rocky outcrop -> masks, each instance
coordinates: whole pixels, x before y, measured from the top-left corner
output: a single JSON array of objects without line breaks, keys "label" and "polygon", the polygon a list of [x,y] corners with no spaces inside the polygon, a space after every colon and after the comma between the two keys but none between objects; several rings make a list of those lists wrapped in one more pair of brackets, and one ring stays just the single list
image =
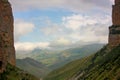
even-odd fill
[{"label": "rocky outcrop", "polygon": [[8,0],[0,0],[0,72],[3,72],[5,70],[7,63],[10,63],[11,65],[15,65],[15,53],[14,44],[13,29],[13,18],[12,9],[10,3],[9,4]]},{"label": "rocky outcrop", "polygon": [[109,30],[110,30],[109,35],[109,44],[111,47],[118,46],[120,43],[120,26],[114,26],[114,25],[110,27]]},{"label": "rocky outcrop", "polygon": [[113,5],[112,14],[112,19],[113,25],[109,27],[109,46],[113,47],[116,46],[120,45],[120,0],[115,0],[115,5]]},{"label": "rocky outcrop", "polygon": [[113,25],[120,25],[120,0],[115,0],[115,5],[111,6],[113,7],[112,12],[112,19]]}]

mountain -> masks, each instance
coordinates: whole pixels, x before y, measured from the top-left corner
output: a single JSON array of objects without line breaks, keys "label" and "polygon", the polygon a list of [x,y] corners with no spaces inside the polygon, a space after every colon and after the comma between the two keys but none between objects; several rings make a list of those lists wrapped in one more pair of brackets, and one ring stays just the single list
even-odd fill
[{"label": "mountain", "polygon": [[53,71],[47,75],[44,79],[45,80],[68,80],[75,74],[80,70],[83,69],[88,65],[89,65],[89,61],[90,61],[92,56],[88,56],[90,57],[87,57],[73,61],[60,68]]},{"label": "mountain", "polygon": [[61,51],[59,56],[60,56],[62,57],[58,58],[58,62],[57,60],[56,63],[51,66],[50,67],[50,68],[55,69],[59,68],[68,63],[74,60],[82,58],[86,56],[88,56],[94,53],[95,53],[102,48],[104,44],[88,44],[90,45],[86,45],[81,47],[82,46],[78,47],[72,48],[62,51]]},{"label": "mountain", "polygon": [[87,79],[88,80],[92,80],[90,79],[95,80],[93,79],[100,80],[120,80],[120,46],[117,47],[111,50],[107,47],[104,48],[96,54],[94,54],[96,55],[92,58],[91,63],[86,70],[84,70],[84,73],[84,74],[80,76],[80,74],[82,74],[83,72],[81,72],[77,75],[79,76],[78,79],[79,80]]},{"label": "mountain", "polygon": [[43,77],[44,76],[50,71],[46,66],[39,62],[34,60],[35,59],[28,58],[28,57],[24,59],[17,59],[16,66],[17,64],[17,67],[28,72],[33,75],[39,78]]},{"label": "mountain", "polygon": [[105,46],[105,47],[101,49],[101,50],[94,54],[87,57],[84,57],[84,58],[73,61],[66,65],[65,66],[53,71],[44,78],[44,80],[120,80],[120,62],[119,64],[120,60],[120,46],[116,47],[112,49],[111,49],[107,46]]},{"label": "mountain", "polygon": [[53,70],[59,68],[68,63],[71,61],[81,58],[82,58],[89,55],[94,53],[101,49],[102,48],[104,44],[88,44],[90,45],[80,46],[79,46],[71,48],[64,50],[54,50],[56,51],[52,50],[46,50],[36,49],[33,51],[29,53],[23,54],[17,53],[17,58],[22,58],[29,57],[34,59],[42,63],[47,66],[51,69]]},{"label": "mountain", "polygon": [[11,65],[12,64],[8,64],[6,68],[6,72],[5,70],[4,72],[0,74],[0,80],[41,80],[31,75],[24,71],[19,69],[19,68],[16,67]]}]

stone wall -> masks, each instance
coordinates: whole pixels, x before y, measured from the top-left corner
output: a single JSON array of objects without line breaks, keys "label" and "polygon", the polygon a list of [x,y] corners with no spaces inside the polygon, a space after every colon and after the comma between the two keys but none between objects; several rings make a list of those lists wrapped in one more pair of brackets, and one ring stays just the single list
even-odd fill
[{"label": "stone wall", "polygon": [[7,64],[8,63],[13,64],[11,65],[15,65],[15,53],[14,44],[13,29],[14,31],[13,26],[13,18],[12,9],[10,3],[9,4],[8,0],[0,0],[0,72],[4,71]]}]

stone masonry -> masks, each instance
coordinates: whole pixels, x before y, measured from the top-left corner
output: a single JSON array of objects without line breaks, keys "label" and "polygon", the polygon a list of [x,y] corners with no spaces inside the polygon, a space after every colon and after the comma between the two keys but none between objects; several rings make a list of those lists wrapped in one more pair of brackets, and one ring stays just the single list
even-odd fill
[{"label": "stone masonry", "polygon": [[10,3],[9,4],[8,0],[0,0],[0,73],[1,73],[5,70],[7,63],[9,63],[14,66],[15,64],[15,53],[14,44],[13,29],[13,20],[12,9]]},{"label": "stone masonry", "polygon": [[113,47],[116,46],[120,45],[120,0],[115,0],[115,5],[113,5],[112,14],[112,21],[113,25],[109,27],[109,46]]}]

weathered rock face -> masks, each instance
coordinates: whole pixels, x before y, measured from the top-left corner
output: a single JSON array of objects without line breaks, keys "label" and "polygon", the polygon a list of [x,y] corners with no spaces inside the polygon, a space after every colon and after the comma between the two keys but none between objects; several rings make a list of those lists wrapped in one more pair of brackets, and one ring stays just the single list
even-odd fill
[{"label": "weathered rock face", "polygon": [[120,0],[115,0],[115,4],[119,4],[120,2]]},{"label": "weathered rock face", "polygon": [[10,3],[9,4],[8,0],[0,0],[0,72],[4,71],[6,67],[7,63],[9,63],[13,65],[15,65],[15,53],[14,44],[13,29],[13,20],[12,9]]},{"label": "weathered rock face", "polygon": [[115,25],[112,26],[108,29],[110,30],[109,39],[109,45],[115,47],[113,46],[118,46],[120,43],[120,26],[113,26]]},{"label": "weathered rock face", "polygon": [[115,0],[115,5],[113,5],[112,14],[112,19],[113,25],[120,25],[120,0]]},{"label": "weathered rock face", "polygon": [[115,0],[115,5],[113,5],[112,16],[112,20],[113,24],[109,29],[109,45],[113,47],[116,46],[120,45],[120,0]]}]

